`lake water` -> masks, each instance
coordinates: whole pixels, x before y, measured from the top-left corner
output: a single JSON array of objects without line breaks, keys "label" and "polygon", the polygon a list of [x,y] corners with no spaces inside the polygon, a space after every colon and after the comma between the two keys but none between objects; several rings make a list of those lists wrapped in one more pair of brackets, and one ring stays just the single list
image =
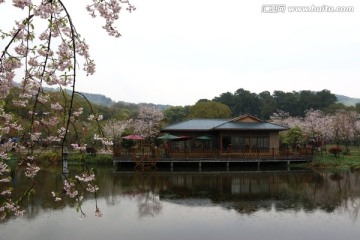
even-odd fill
[{"label": "lake water", "polygon": [[[258,239],[307,239],[359,239],[360,235],[359,211],[360,207],[360,174],[348,172],[316,172],[308,170],[287,170],[245,171],[207,171],[199,172],[190,170],[173,172],[160,171],[152,172],[115,171],[110,167],[96,167],[97,183],[101,187],[96,203],[103,213],[101,218],[94,216],[96,201],[90,195],[86,198],[83,209],[87,216],[83,217],[76,211],[75,204],[69,200],[54,202],[50,191],[60,191],[62,187],[62,178],[58,169],[54,168],[41,171],[35,186],[36,194],[27,200],[24,207],[26,211],[24,217],[12,218],[0,222],[0,240],[82,239],[91,240],[107,239],[140,240],[144,239],[165,240],[181,240]],[[20,172],[14,172],[13,185],[23,193],[29,184]],[[78,166],[70,169],[70,174],[74,174],[82,169]]]}]

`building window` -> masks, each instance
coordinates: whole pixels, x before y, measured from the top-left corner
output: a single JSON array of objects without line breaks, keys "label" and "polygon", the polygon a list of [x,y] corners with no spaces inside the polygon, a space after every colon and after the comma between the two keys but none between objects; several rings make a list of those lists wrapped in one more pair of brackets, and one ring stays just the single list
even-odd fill
[{"label": "building window", "polygon": [[235,150],[248,151],[252,149],[254,150],[259,149],[269,149],[269,136],[256,136],[246,135],[244,136],[224,136],[223,139],[223,149],[226,150],[231,146],[231,150]]},{"label": "building window", "polygon": [[268,149],[269,147],[269,137],[265,136],[260,136],[262,137],[256,137],[252,139],[253,144],[253,148],[262,149]]}]

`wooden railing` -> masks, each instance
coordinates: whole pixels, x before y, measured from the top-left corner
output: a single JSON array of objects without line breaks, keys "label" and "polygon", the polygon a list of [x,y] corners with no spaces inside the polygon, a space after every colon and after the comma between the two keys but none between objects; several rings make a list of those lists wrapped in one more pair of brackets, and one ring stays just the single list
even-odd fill
[{"label": "wooden railing", "polygon": [[199,159],[236,158],[270,158],[293,157],[311,157],[313,154],[313,149],[309,148],[290,149],[286,148],[255,149],[239,149],[228,151],[221,151],[218,149],[213,149],[185,150],[171,150],[165,151],[164,149],[156,148],[147,147],[143,148],[127,148],[129,149],[121,148],[114,148],[114,158],[132,158],[141,156],[145,156],[150,158],[165,159],[173,158],[192,159]]}]

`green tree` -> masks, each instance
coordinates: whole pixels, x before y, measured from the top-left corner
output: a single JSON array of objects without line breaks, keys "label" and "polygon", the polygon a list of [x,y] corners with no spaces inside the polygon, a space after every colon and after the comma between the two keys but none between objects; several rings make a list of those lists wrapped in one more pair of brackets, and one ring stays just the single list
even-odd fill
[{"label": "green tree", "polygon": [[334,103],[330,105],[324,110],[327,113],[331,114],[335,114],[337,111],[342,110],[348,110],[348,107],[346,106],[342,103]]},{"label": "green tree", "polygon": [[313,92],[308,90],[304,90],[299,92],[298,114],[298,115],[303,116],[304,116],[306,110],[313,109],[319,109],[319,99],[317,95]]},{"label": "green tree", "polygon": [[232,116],[231,111],[229,107],[224,104],[218,102],[210,101],[208,102],[199,102],[194,105],[194,106],[190,107],[190,111],[188,117],[189,118],[205,118],[209,119],[214,118],[228,118]]},{"label": "green tree", "polygon": [[276,101],[277,105],[277,109],[282,111],[287,112],[292,116],[298,116],[299,111],[298,110],[298,97],[296,92],[288,92],[278,91],[274,91],[273,96]]},{"label": "green tree", "polygon": [[289,146],[293,148],[294,149],[300,147],[303,142],[303,134],[302,129],[298,126],[296,126],[290,129],[291,130],[286,131],[284,141],[285,141],[284,143]]},{"label": "green tree", "polygon": [[117,102],[111,106],[112,118],[114,118],[118,120],[124,120],[128,119],[133,118],[135,117],[138,110],[138,106],[135,104],[128,103],[122,102]]},{"label": "green tree", "polygon": [[260,116],[258,116],[262,119],[270,119],[270,116],[277,110],[277,106],[276,102],[274,98],[270,93],[269,91],[262,91],[258,96],[260,103]]},{"label": "green tree", "polygon": [[319,104],[319,110],[324,110],[331,105],[336,103],[337,101],[337,97],[328,90],[325,89],[321,91],[316,93],[317,98],[318,96]]},{"label": "green tree", "polygon": [[164,117],[167,124],[170,124],[182,121],[188,116],[189,112],[189,106],[181,107],[183,106],[173,106],[175,107],[171,107],[165,110],[164,111]]},{"label": "green tree", "polygon": [[222,103],[226,105],[230,108],[233,113],[236,104],[235,97],[232,93],[228,92],[224,93],[223,93],[218,97],[216,97],[212,100],[214,101]]},{"label": "green tree", "polygon": [[359,113],[360,113],[360,103],[356,103],[355,107],[355,111]]},{"label": "green tree", "polygon": [[245,114],[250,114],[255,116],[259,116],[260,114],[260,101],[256,93],[250,93],[252,92],[242,89],[244,88],[241,88],[236,91],[234,95],[235,97],[235,104],[234,108],[233,113],[235,116],[239,116]]},{"label": "green tree", "polygon": [[197,103],[202,102],[210,102],[212,100],[204,99],[199,99],[197,102]]}]

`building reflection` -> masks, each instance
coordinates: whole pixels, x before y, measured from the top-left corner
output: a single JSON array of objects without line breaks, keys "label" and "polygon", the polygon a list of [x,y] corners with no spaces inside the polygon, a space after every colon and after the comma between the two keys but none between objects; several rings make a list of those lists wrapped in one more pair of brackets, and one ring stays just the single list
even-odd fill
[{"label": "building reflection", "polygon": [[[236,210],[239,214],[252,214],[258,211],[304,211],[309,212],[317,210],[328,212],[347,212],[352,218],[357,219],[360,207],[360,173],[347,171],[341,172],[331,172],[327,171],[317,172],[306,170],[253,171],[171,172],[154,171],[150,172],[137,172],[131,171],[114,172],[113,168],[97,167],[93,169],[97,177],[97,185],[101,188],[97,195],[99,200],[110,207],[117,207],[124,198],[136,202],[138,210],[138,216],[143,217],[147,216],[156,217],[169,204],[177,204],[189,206],[218,206],[228,209]],[[46,209],[55,210],[67,207],[76,207],[76,203],[68,199],[56,203],[51,195],[51,191],[62,191],[62,177],[56,169],[43,169],[35,180],[35,193],[23,203],[28,218],[33,218],[39,215]],[[13,174],[14,195],[20,197],[30,184],[20,171]],[[83,169],[70,168],[70,174],[75,175]],[[94,195],[88,195],[85,199],[91,199]]]},{"label": "building reflection", "polygon": [[[167,173],[161,172],[143,173],[119,172],[114,174],[114,185],[122,185],[121,189],[131,188],[131,189],[142,193],[149,192],[153,195],[158,195],[159,201],[187,205],[218,205],[225,208],[234,209],[241,213],[249,214],[261,210],[269,210],[274,209],[278,211],[292,210],[297,211],[302,210],[307,211],[311,211],[319,209],[328,212],[332,212],[336,210],[349,211],[356,211],[351,215],[356,216],[359,210],[359,199],[360,195],[359,182],[359,173],[341,172],[336,173],[328,172],[316,172],[308,170],[296,170],[294,171],[269,171],[263,172],[259,171],[239,172],[213,172],[203,173],[195,172]],[[123,191],[117,194],[127,195],[128,191]]]}]

